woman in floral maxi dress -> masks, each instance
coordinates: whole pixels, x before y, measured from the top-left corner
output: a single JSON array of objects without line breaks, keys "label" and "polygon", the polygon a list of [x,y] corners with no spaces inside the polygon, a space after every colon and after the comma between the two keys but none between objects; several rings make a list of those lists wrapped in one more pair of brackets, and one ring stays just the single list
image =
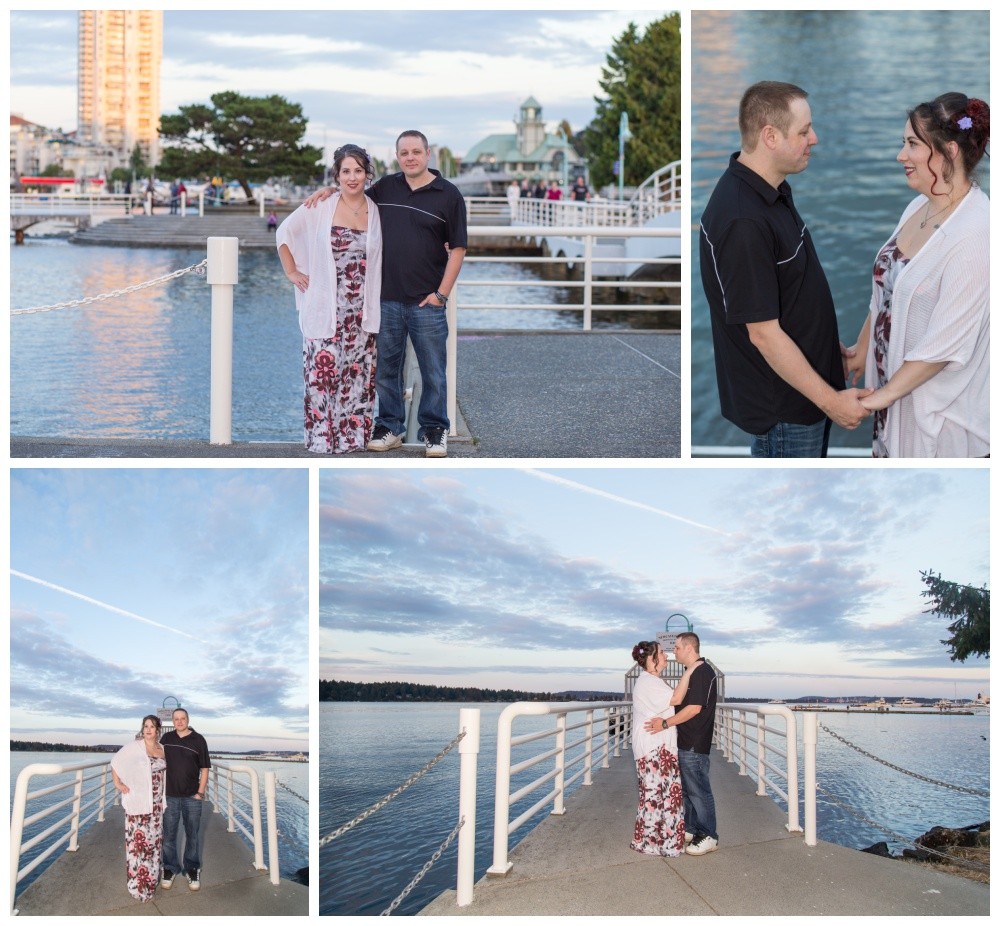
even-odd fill
[{"label": "woman in floral maxi dress", "polygon": [[282,268],[296,289],[296,299],[303,336],[305,447],[315,453],[343,453],[364,450],[371,435],[375,397],[376,335],[379,325],[381,278],[381,233],[377,207],[365,196],[365,184],[374,175],[366,152],[357,146],[346,145],[336,151],[334,163],[339,192],[311,210],[301,206],[278,227],[277,242]]},{"label": "woman in floral maxi dress", "polygon": [[632,745],[638,778],[639,798],[637,817],[630,848],[642,853],[664,857],[677,857],[684,853],[685,837],[683,814],[683,799],[677,750],[676,726],[655,734],[644,730],[644,723],[653,716],[670,717],[686,692],[689,673],[685,673],[676,689],[671,689],[659,675],[668,661],[666,655],[657,642],[643,641],[633,648],[632,657],[642,669],[633,689]]},{"label": "woman in floral maxi dress", "polygon": [[145,902],[153,898],[160,876],[160,861],[163,829],[162,822],[165,803],[165,777],[166,763],[163,749],[159,742],[161,722],[154,714],[143,717],[142,736],[120,749],[111,763],[114,785],[122,796],[122,805],[126,815],[126,844],[127,891],[136,899]]}]

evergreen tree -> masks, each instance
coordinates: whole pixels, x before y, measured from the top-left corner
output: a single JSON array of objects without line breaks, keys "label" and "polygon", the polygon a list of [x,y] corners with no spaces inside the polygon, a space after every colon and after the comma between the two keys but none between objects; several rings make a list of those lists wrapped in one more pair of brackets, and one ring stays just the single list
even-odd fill
[{"label": "evergreen tree", "polygon": [[989,590],[985,586],[976,588],[942,579],[940,575],[929,571],[920,573],[922,580],[927,587],[922,596],[931,599],[932,605],[926,612],[954,620],[948,627],[951,637],[942,641],[951,651],[951,660],[964,662],[969,656],[990,657],[990,638],[989,615],[990,601]]},{"label": "evergreen tree", "polygon": [[164,148],[159,168],[161,175],[191,177],[202,175],[217,175],[240,182],[248,199],[252,198],[249,181],[265,181],[273,177],[290,177],[302,183],[321,174],[321,149],[300,143],[308,125],[300,106],[277,95],[266,97],[248,97],[233,91],[223,91],[211,96],[211,105],[195,104],[180,107],[180,113],[161,117],[161,138],[172,145]]},{"label": "evergreen tree", "polygon": [[632,138],[625,143],[625,185],[636,186],[656,170],[679,158],[681,151],[681,84],[680,15],[674,12],[649,25],[642,36],[631,22],[623,34],[614,41],[599,83],[605,97],[596,97],[597,108],[596,117],[583,133],[593,184],[598,187],[617,181],[612,169],[619,153],[619,126],[622,112],[627,112]]}]

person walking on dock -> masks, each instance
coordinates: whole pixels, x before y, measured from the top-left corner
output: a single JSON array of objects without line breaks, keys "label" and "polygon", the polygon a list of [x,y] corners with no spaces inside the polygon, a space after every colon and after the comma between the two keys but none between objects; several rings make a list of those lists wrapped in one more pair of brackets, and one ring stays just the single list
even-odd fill
[{"label": "person walking on dock", "polygon": [[[163,735],[161,741],[166,757],[166,783],[167,805],[164,816],[162,888],[171,889],[175,875],[182,872],[187,876],[190,890],[199,890],[201,868],[200,823],[211,763],[205,738],[190,727],[188,711],[179,707],[173,711],[172,718],[175,729]],[[178,847],[178,837],[181,821],[184,829],[185,844],[182,867]]]},{"label": "person walking on dock", "polygon": [[739,108],[741,151],[734,153],[701,218],[700,274],[710,310],[722,416],[751,435],[751,454],[756,457],[826,457],[831,423],[853,430],[870,413],[859,401],[871,391],[846,387],[845,360],[850,352],[841,348],[833,297],[806,225],[795,208],[787,176],[807,169],[812,146],[818,143],[805,90],[791,84],[763,81],[746,89]]},{"label": "person walking on dock", "polygon": [[703,855],[716,850],[718,842],[715,802],[709,778],[710,752],[715,719],[717,696],[717,679],[715,673],[700,654],[700,639],[694,632],[683,632],[678,635],[674,651],[675,657],[686,669],[687,689],[679,700],[679,709],[671,716],[665,718],[655,717],[645,722],[644,727],[650,732],[677,727],[678,756],[682,783],[686,837],[690,841],[685,852],[692,855]]},{"label": "person walking on dock", "polygon": [[641,853],[666,857],[677,857],[683,854],[685,843],[682,790],[678,760],[676,729],[664,727],[653,733],[646,722],[651,718],[664,719],[674,714],[674,704],[679,703],[687,689],[689,675],[685,675],[674,691],[659,676],[667,662],[667,656],[656,641],[642,641],[633,648],[631,656],[642,669],[633,689],[633,721],[632,748],[635,761],[639,791],[638,812],[630,848]]},{"label": "person walking on dock", "polygon": [[[379,412],[367,450],[381,452],[401,447],[405,426],[403,369],[407,336],[412,344],[420,370],[422,386],[418,412],[418,439],[423,440],[427,457],[446,457],[449,422],[447,404],[447,303],[459,274],[467,248],[467,214],[461,191],[429,166],[430,152],[426,135],[416,130],[405,130],[396,139],[396,157],[401,171],[379,179],[365,192],[379,207],[382,224],[383,246],[381,324],[377,340],[378,360],[376,378]],[[307,199],[304,204],[311,208],[333,194],[331,189],[322,189]]]},{"label": "person walking on dock", "polygon": [[148,901],[154,896],[160,873],[163,836],[164,798],[166,762],[163,748],[160,742],[161,721],[155,714],[143,717],[141,735],[120,749],[110,763],[114,786],[121,795],[122,807],[126,815],[126,830],[125,837],[127,888],[131,896],[142,902]]}]

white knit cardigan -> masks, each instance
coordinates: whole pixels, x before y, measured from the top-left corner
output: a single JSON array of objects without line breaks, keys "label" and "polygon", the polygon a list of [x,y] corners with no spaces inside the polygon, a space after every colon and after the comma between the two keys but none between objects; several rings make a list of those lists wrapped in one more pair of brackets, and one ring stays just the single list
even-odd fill
[{"label": "white knit cardigan", "polygon": [[[989,454],[989,199],[978,186],[973,186],[960,205],[898,274],[892,294],[891,329],[885,368],[890,378],[906,360],[947,363],[939,373],[888,408],[885,443],[891,457],[979,457]],[[870,334],[866,370],[866,385],[873,386],[877,381],[873,338]],[[907,219],[928,202],[922,194],[909,203],[893,233],[894,238]],[[872,333],[880,306],[881,290],[874,283],[870,311]]]},{"label": "white knit cardigan", "polygon": [[633,757],[637,761],[665,744],[670,752],[677,754],[677,726],[671,726],[665,731],[650,733],[644,729],[645,721],[654,716],[665,718],[672,716],[675,712],[670,703],[674,691],[664,680],[642,670],[633,687],[633,718],[632,741]]},{"label": "white knit cardigan", "polygon": [[[310,277],[306,293],[294,289],[302,336],[311,339],[331,339],[337,332],[336,298],[337,294],[337,274],[331,246],[331,227],[335,210],[341,194],[336,193],[310,209],[301,205],[279,225],[276,234],[276,246],[287,245],[295,261],[296,269]],[[365,283],[363,297],[362,328],[365,332],[377,333],[379,329],[382,270],[382,238],[378,207],[369,199]]]},{"label": "white knit cardigan", "polygon": [[148,814],[153,812],[152,787],[152,774],[145,744],[141,738],[124,745],[112,759],[111,765],[121,782],[129,788],[129,792],[121,795],[122,806],[126,814],[131,815]]}]

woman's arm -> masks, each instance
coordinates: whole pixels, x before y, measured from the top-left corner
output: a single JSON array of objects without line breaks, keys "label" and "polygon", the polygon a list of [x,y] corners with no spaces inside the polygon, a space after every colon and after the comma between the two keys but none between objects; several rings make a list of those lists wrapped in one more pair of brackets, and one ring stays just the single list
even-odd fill
[{"label": "woman's arm", "polygon": [[304,293],[308,289],[309,281],[309,277],[305,274],[297,270],[295,260],[287,244],[282,244],[278,250],[279,258],[286,276],[298,290]]},{"label": "woman's arm", "polygon": [[114,769],[112,768],[112,772],[115,788],[123,794],[129,794],[129,788],[123,783]]},{"label": "woman's arm", "polygon": [[[841,343],[841,349],[845,378],[848,385],[854,386],[863,381],[866,366],[871,318],[869,313],[853,347],[846,347]],[[865,404],[863,399],[861,404]]]},{"label": "woman's arm", "polygon": [[687,693],[688,688],[691,676],[694,672],[695,666],[686,670],[679,681],[674,691],[670,702],[672,706],[676,707],[680,705]]},{"label": "woman's arm", "polygon": [[905,361],[884,387],[877,390],[871,395],[861,399],[861,404],[873,412],[886,408],[932,378],[946,366],[947,362]]}]

